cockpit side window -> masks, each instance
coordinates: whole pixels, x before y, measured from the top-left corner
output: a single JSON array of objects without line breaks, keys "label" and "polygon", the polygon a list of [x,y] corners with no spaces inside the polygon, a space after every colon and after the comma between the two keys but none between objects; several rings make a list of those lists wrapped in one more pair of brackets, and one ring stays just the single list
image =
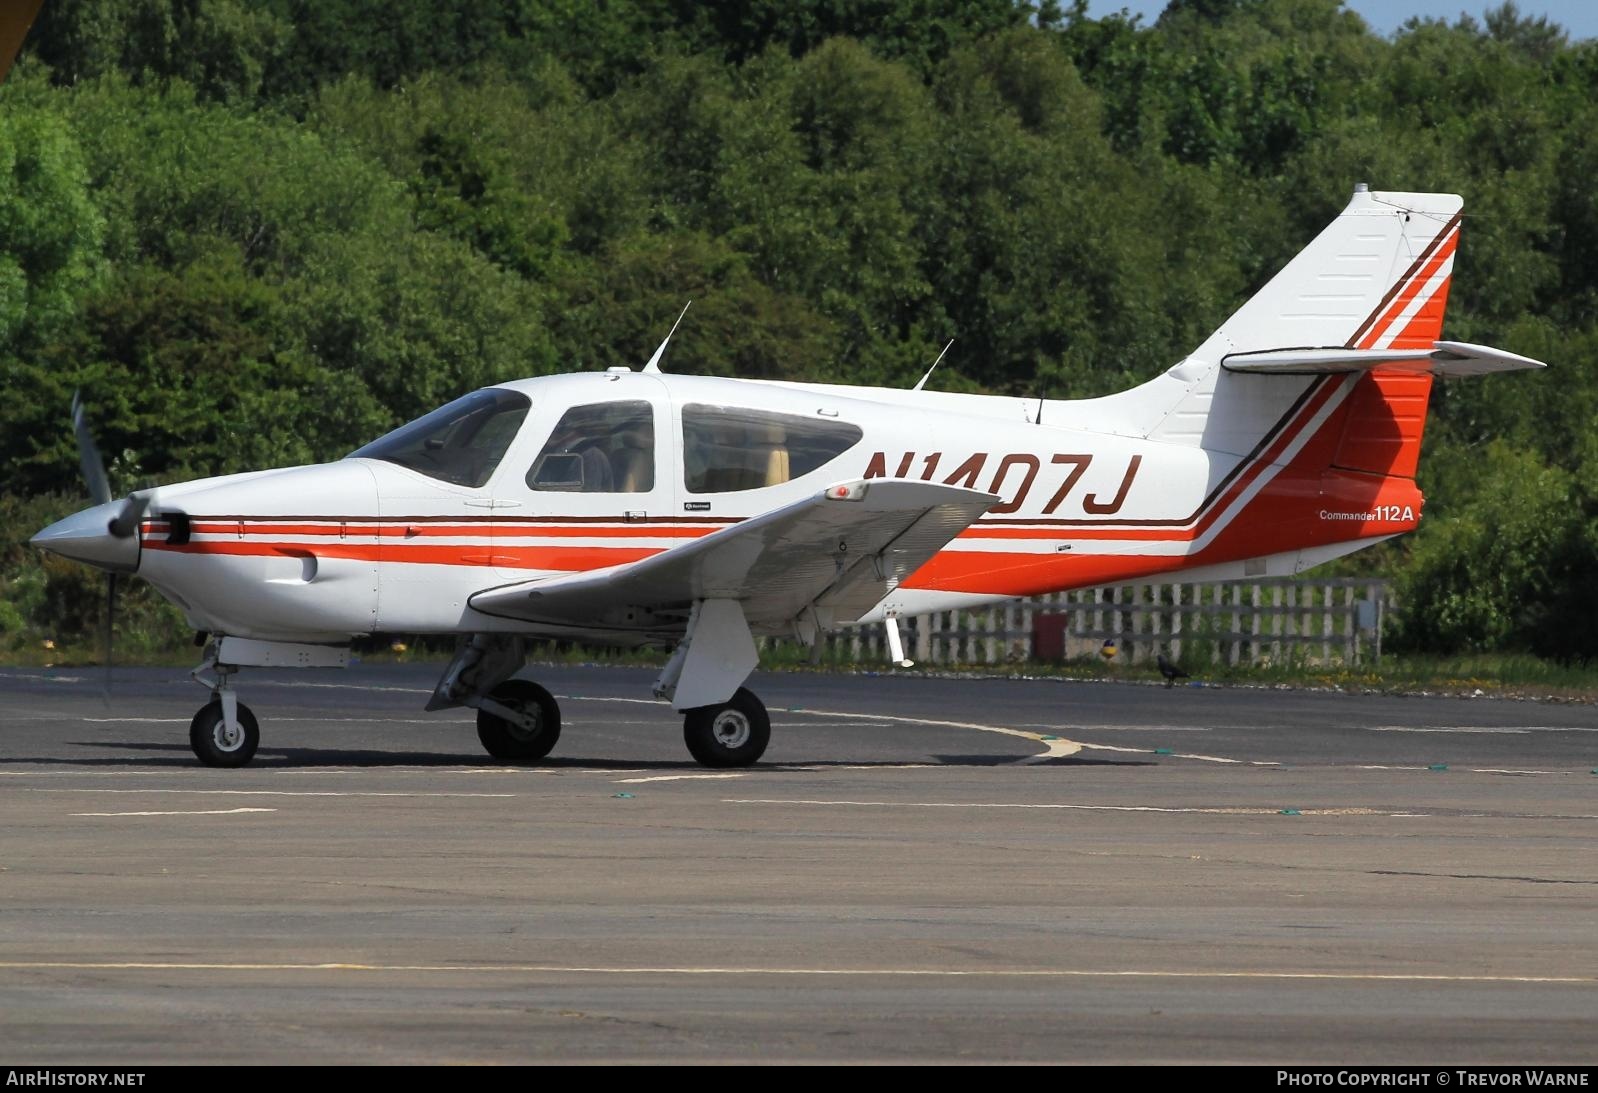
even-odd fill
[{"label": "cockpit side window", "polygon": [[530,408],[530,400],[519,392],[492,388],[473,392],[397,429],[351,453],[350,458],[374,458],[394,463],[435,479],[477,489],[487,483],[518,432]]},{"label": "cockpit side window", "polygon": [[652,407],[647,401],[617,401],[573,407],[565,412],[526,477],[528,488],[545,492],[645,493],[653,490],[655,481],[654,450],[655,442]]},{"label": "cockpit side window", "polygon": [[778,485],[812,472],[854,446],[863,436],[861,428],[846,422],[734,407],[690,403],[682,409],[685,485],[689,493],[733,492]]}]

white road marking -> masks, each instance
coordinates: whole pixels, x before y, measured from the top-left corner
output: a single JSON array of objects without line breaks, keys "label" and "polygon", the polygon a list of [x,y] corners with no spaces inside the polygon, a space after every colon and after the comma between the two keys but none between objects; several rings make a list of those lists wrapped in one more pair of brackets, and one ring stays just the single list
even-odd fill
[{"label": "white road marking", "polygon": [[[948,721],[924,718],[818,709],[783,707],[778,712],[810,717],[837,718],[852,724],[887,723],[922,725],[935,727],[965,729],[1007,735],[1040,743],[1046,746],[1043,753],[1018,759],[1016,763],[1031,763],[1073,754],[1081,747],[1074,742],[1062,739],[1054,741],[1044,740],[1044,734],[1021,729],[970,722]],[[635,698],[604,698],[591,696],[559,695],[560,701],[585,701],[660,704],[659,700]]]},{"label": "white road marking", "polygon": [[[783,799],[723,799],[723,803],[744,804],[907,808],[1068,810],[1155,813],[1233,815],[1280,815],[1284,809],[1273,807],[1188,807],[996,802],[904,802],[861,800]],[[1355,807],[1294,810],[1297,815],[1310,816],[1392,816],[1413,814]]]},{"label": "white road marking", "polygon": [[[387,774],[453,775],[507,774],[546,777],[554,777],[575,774],[609,775],[640,772],[646,768],[577,768],[555,767],[481,768],[465,768],[440,765],[416,765],[412,766],[381,766],[381,771]],[[134,768],[119,770],[84,770],[70,769],[18,770],[0,769],[0,777],[20,778],[36,776],[76,776],[88,778],[119,778],[133,776],[170,776],[173,768]],[[306,776],[339,776],[368,773],[373,768],[312,768],[256,766],[250,768],[251,777],[284,778]]]},{"label": "white road marking", "polygon": [[1579,772],[1571,771],[1552,771],[1504,768],[1460,768],[1472,773],[1483,773],[1517,775],[1573,774]]},{"label": "white road marking", "polygon": [[250,687],[288,687],[297,689],[302,688],[339,689],[384,693],[420,694],[429,695],[433,693],[431,688],[410,688],[341,683],[296,682],[268,680],[251,680]]},{"label": "white road marking", "polygon": [[[452,721],[445,718],[429,718],[329,717],[308,718],[298,717],[272,717],[272,723],[316,723],[409,724],[440,726],[456,726],[467,722],[463,720]],[[192,718],[116,717],[83,717],[75,719],[88,723],[131,724],[135,723],[162,724],[191,724]]]},{"label": "white road marking", "polygon": [[1160,733],[1175,732],[1201,732],[1205,733],[1214,731],[1213,727],[1142,724],[1101,724],[1095,725],[1073,724],[1068,726],[1049,723],[1017,723],[1017,727],[1037,729],[1049,732],[1060,732],[1068,730],[1074,732],[1156,732]]},{"label": "white road marking", "polygon": [[192,811],[145,811],[123,812],[94,812],[70,814],[75,817],[141,817],[164,816],[217,815],[228,815],[246,813],[274,813],[279,810],[272,808],[240,807],[236,809]]},{"label": "white road marking", "polygon": [[1020,764],[1035,764],[1058,758],[1066,757],[1080,752],[1086,745],[1063,738],[1058,738],[1051,740],[1045,739],[1041,741],[1047,746],[1045,752],[1019,760]]},{"label": "white road marking", "polygon": [[1142,969],[986,968],[886,967],[873,968],[718,966],[615,966],[528,964],[473,965],[467,964],[381,964],[348,962],[298,963],[0,961],[0,970],[174,971],[269,972],[445,973],[582,975],[717,976],[989,978],[1053,979],[1096,978],[1282,980],[1344,982],[1427,982],[1477,984],[1556,984],[1598,986],[1598,977],[1580,976],[1344,972]]},{"label": "white road marking", "polygon": [[617,784],[630,784],[688,780],[735,779],[745,777],[745,773],[711,773],[707,774],[690,774],[664,775],[615,779]]},{"label": "white road marking", "polygon": [[1444,734],[1527,734],[1533,731],[1558,731],[1551,727],[1544,726],[1526,727],[1475,727],[1455,726],[1433,727],[1401,726],[1365,726],[1368,731],[1393,733]]},{"label": "white road marking", "polygon": [[[1584,771],[1568,770],[1562,771],[1523,769],[1451,767],[1452,771],[1458,773],[1478,773],[1520,775],[1557,775],[1568,776],[1586,773]],[[1432,771],[1431,766],[1414,766],[1371,764],[1353,765],[1351,769],[1359,770]]]},{"label": "white road marking", "polygon": [[373,791],[294,791],[239,789],[141,788],[133,789],[26,787],[33,792],[128,794],[148,794],[152,793],[175,794],[232,795],[295,797],[408,797],[475,798],[512,798],[518,795],[513,793],[431,792]]},{"label": "white road marking", "polygon": [[191,724],[192,718],[121,717],[83,717],[74,719],[89,723],[134,723],[157,724]]},{"label": "white road marking", "polygon": [[[1268,767],[1278,767],[1283,765],[1277,761],[1243,760],[1190,753],[1172,753],[1160,757],[1188,759],[1227,765],[1246,765]],[[1079,747],[1090,750],[1098,750],[1141,755],[1159,755],[1147,747],[1132,747],[1082,742]]]}]

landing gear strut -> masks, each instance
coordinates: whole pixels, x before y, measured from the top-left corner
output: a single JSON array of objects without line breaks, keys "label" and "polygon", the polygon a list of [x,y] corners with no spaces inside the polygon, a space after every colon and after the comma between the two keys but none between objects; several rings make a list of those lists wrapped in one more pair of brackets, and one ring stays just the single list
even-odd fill
[{"label": "landing gear strut", "polygon": [[684,714],[684,739],[689,751],[698,762],[707,767],[722,768],[750,766],[759,760],[768,745],[770,736],[770,720],[764,704],[748,689],[740,687],[727,702],[688,709]]}]

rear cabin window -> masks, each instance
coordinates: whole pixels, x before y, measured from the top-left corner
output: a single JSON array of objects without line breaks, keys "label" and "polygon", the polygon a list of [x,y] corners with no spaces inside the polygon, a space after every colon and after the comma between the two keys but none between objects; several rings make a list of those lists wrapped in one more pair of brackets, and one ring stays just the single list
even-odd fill
[{"label": "rear cabin window", "polygon": [[374,458],[394,463],[435,479],[474,488],[483,486],[494,472],[520,428],[531,406],[530,400],[522,393],[501,389],[484,389],[467,395],[405,425],[351,453],[350,458]]},{"label": "rear cabin window", "polygon": [[647,401],[617,401],[574,407],[565,412],[527,474],[526,483],[534,491],[561,492],[644,493],[655,488],[653,410]]},{"label": "rear cabin window", "polygon": [[682,409],[685,487],[691,493],[715,493],[743,491],[782,484],[815,470],[844,453],[862,439],[862,429],[850,423],[734,407],[690,403]]}]

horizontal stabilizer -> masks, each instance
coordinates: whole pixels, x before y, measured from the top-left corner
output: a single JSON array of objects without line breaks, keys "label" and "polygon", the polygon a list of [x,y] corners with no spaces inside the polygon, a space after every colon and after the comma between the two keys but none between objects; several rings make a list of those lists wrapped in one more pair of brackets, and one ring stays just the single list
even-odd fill
[{"label": "horizontal stabilizer", "polygon": [[699,599],[739,600],[751,626],[768,629],[784,627],[810,608],[824,608],[841,623],[858,619],[1000,499],[995,495],[934,483],[876,479],[837,484],[819,493],[642,560],[610,568],[532,581],[481,591],[470,598],[471,606],[486,614],[537,622],[581,621],[603,606],[627,606],[655,610],[684,607]]},{"label": "horizontal stabilizer", "polygon": [[1223,367],[1231,372],[1284,375],[1306,375],[1376,371],[1396,371],[1448,376],[1477,376],[1501,372],[1546,368],[1543,362],[1489,347],[1460,342],[1436,341],[1431,349],[1354,349],[1341,347],[1277,349],[1231,354],[1222,358]]}]

